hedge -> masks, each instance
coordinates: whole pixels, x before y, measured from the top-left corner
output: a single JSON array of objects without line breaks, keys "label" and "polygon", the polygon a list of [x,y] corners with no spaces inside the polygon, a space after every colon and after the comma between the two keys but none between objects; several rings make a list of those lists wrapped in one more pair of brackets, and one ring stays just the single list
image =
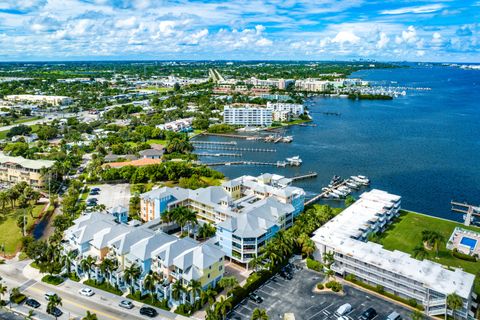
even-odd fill
[{"label": "hedge", "polygon": [[420,310],[424,309],[422,305],[418,303],[415,299],[406,299],[393,294],[383,290],[385,289],[381,286],[373,286],[356,279],[352,274],[351,278],[349,274],[344,279],[362,287],[368,290],[376,292],[385,296],[392,299],[411,306]]},{"label": "hedge", "polygon": [[320,262],[310,258],[307,258],[306,261],[307,268],[312,270],[320,272],[322,270],[323,266]]},{"label": "hedge", "polygon": [[64,282],[64,280],[63,278],[59,276],[50,275],[46,275],[40,280],[43,282],[54,285],[58,285]]},{"label": "hedge", "polygon": [[10,300],[12,303],[19,304],[25,300],[26,298],[26,296],[25,295],[20,293],[20,294],[10,297]]},{"label": "hedge", "polygon": [[465,254],[460,252],[456,249],[455,248],[452,252],[453,256],[459,259],[472,262],[476,262],[477,261],[476,257]]}]

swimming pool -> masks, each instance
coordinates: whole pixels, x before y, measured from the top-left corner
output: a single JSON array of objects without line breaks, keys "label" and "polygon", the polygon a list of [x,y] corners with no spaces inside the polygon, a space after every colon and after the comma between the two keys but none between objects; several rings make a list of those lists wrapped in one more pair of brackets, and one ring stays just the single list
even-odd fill
[{"label": "swimming pool", "polygon": [[471,248],[471,250],[474,250],[476,246],[477,242],[477,240],[476,240],[465,236],[461,238],[460,244],[463,245],[467,246]]}]

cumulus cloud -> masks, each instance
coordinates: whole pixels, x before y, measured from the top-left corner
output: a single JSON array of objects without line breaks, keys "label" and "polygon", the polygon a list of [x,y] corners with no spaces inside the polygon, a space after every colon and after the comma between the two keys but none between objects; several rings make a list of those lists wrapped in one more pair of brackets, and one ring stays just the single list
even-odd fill
[{"label": "cumulus cloud", "polygon": [[376,48],[381,49],[385,47],[388,43],[390,40],[386,33],[382,32],[379,34],[379,38],[376,44]]},{"label": "cumulus cloud", "polygon": [[332,40],[333,43],[338,43],[342,44],[347,43],[356,43],[361,40],[360,39],[359,37],[355,35],[352,31],[341,31],[337,33],[337,34]]}]

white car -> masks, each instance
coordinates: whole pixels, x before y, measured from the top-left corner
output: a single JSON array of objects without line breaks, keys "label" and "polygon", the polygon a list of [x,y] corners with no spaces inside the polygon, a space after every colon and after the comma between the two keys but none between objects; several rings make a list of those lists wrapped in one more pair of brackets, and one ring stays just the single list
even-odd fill
[{"label": "white car", "polygon": [[347,303],[345,303],[338,308],[336,312],[339,316],[341,316],[345,315],[351,311],[352,309],[351,305]]},{"label": "white car", "polygon": [[94,295],[94,291],[92,289],[88,288],[83,288],[79,290],[79,293],[84,296],[88,296],[89,297]]}]

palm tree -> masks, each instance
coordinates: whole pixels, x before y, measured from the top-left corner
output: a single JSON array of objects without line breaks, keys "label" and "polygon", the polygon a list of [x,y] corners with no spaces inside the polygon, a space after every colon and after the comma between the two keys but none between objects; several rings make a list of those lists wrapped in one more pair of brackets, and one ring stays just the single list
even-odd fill
[{"label": "palm tree", "polygon": [[328,268],[325,272],[325,274],[327,278],[327,280],[334,276],[335,273],[334,272],[332,269]]},{"label": "palm tree", "polygon": [[201,292],[201,299],[203,303],[208,302],[211,310],[215,301],[217,293],[216,291],[210,288],[209,288],[206,290]]},{"label": "palm tree", "polygon": [[425,242],[435,250],[436,254],[437,258],[438,256],[439,246],[443,243],[445,242],[445,237],[444,239],[443,235],[436,231],[425,230],[423,231],[422,232],[422,241]]},{"label": "palm tree", "polygon": [[171,294],[172,298],[176,301],[180,301],[180,300],[182,296],[185,291],[185,289],[182,284],[181,281],[182,280],[178,280],[174,282],[171,288]]},{"label": "palm tree", "polygon": [[413,257],[419,259],[419,260],[423,260],[428,254],[428,253],[425,248],[423,244],[418,244],[413,250]]},{"label": "palm tree", "polygon": [[201,291],[202,287],[200,282],[196,280],[192,279],[189,284],[188,289],[187,289],[189,293],[191,293],[192,300],[191,303],[194,304]]},{"label": "palm tree", "polygon": [[215,308],[221,316],[223,320],[232,306],[231,302],[229,299],[225,299],[225,297],[221,296],[219,301],[216,304],[216,308]]},{"label": "palm tree", "polygon": [[323,255],[323,260],[325,264],[326,264],[329,269],[331,265],[334,261],[334,256],[333,252],[325,252]]},{"label": "palm tree", "polygon": [[219,285],[225,289],[228,296],[229,289],[231,289],[237,286],[238,284],[238,279],[233,276],[229,277],[224,277],[219,281]]},{"label": "palm tree", "polygon": [[265,309],[254,308],[252,315],[251,320],[268,320],[268,316]]},{"label": "palm tree", "polygon": [[92,266],[95,264],[96,260],[96,259],[91,256],[88,256],[80,262],[81,267],[83,271],[87,273],[87,276],[90,281],[90,274]]},{"label": "palm tree", "polygon": [[86,316],[81,319],[84,320],[98,320],[98,318],[96,314],[95,313],[91,313],[91,312],[87,310]]},{"label": "palm tree", "polygon": [[108,258],[106,258],[101,262],[100,267],[100,269],[104,277],[106,276],[104,275],[108,275],[108,279],[110,283],[111,281],[111,275],[113,271],[117,268],[117,260]]},{"label": "palm tree", "polygon": [[256,272],[258,267],[261,266],[262,266],[262,262],[264,258],[262,255],[257,255],[249,261],[248,267],[251,268]]},{"label": "palm tree", "polygon": [[2,191],[0,191],[0,201],[2,209],[3,210],[4,210],[6,205],[9,201],[9,197],[7,193],[8,192]]},{"label": "palm tree", "polygon": [[315,243],[310,238],[304,242],[301,248],[302,254],[307,257],[310,257],[314,252],[316,248]]},{"label": "palm tree", "polygon": [[[47,311],[51,311],[54,308],[62,305],[62,299],[56,294],[52,295],[49,298],[47,306]],[[56,317],[55,317],[56,319],[58,318]]]},{"label": "palm tree", "polygon": [[210,309],[210,308],[206,310],[206,315],[205,320],[220,320],[219,316],[218,315],[218,311],[213,309]]},{"label": "palm tree", "polygon": [[64,266],[67,270],[67,273],[70,274],[71,272],[71,266],[72,262],[75,258],[77,254],[76,255],[75,251],[71,250],[66,254],[62,256],[62,261]]},{"label": "palm tree", "polygon": [[25,316],[25,319],[28,320],[32,320],[35,313],[34,314],[34,310],[29,310],[28,314]]},{"label": "palm tree", "polygon": [[156,282],[152,274],[150,272],[145,278],[143,282],[143,285],[145,289],[149,291],[151,298],[151,302],[153,305],[154,299],[156,288]]},{"label": "palm tree", "polygon": [[138,265],[134,263],[135,264],[132,264],[124,270],[124,277],[126,282],[130,282],[131,287],[130,288],[131,294],[135,293],[134,292],[134,282],[139,278],[141,274],[141,270],[139,266]]},{"label": "palm tree", "polygon": [[462,309],[463,307],[463,299],[455,293],[454,293],[447,295],[447,305],[448,309],[452,310],[453,312],[454,319],[456,319],[456,311]]},{"label": "palm tree", "polygon": [[7,286],[4,285],[0,283],[0,299],[2,299],[4,294],[7,293],[8,289]]}]

